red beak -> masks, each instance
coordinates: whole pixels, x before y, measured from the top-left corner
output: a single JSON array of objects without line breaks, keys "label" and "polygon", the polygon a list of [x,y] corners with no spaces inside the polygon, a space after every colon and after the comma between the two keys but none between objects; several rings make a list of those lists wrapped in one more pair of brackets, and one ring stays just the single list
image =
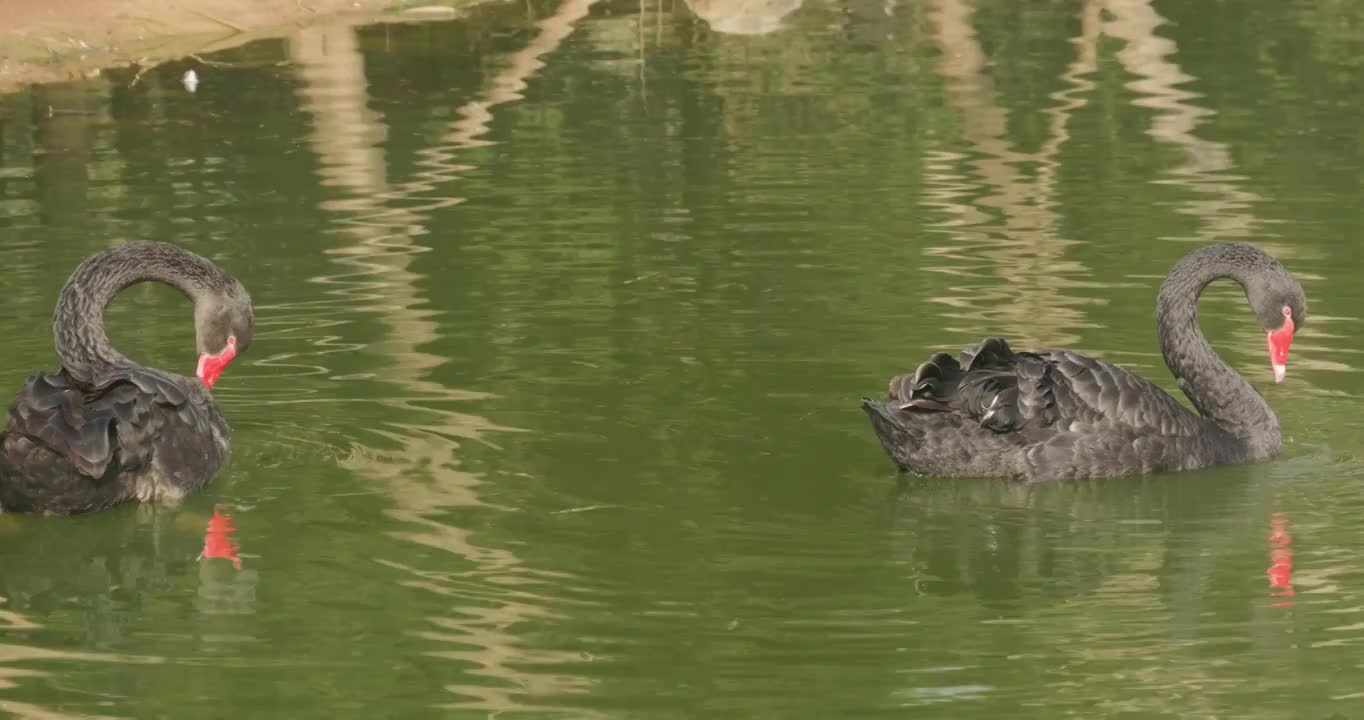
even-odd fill
[{"label": "red beak", "polygon": [[1276,384],[1281,383],[1286,375],[1286,361],[1293,338],[1294,324],[1291,317],[1286,316],[1282,327],[1278,330],[1267,334],[1267,345]]},{"label": "red beak", "polygon": [[230,336],[226,347],[220,352],[216,354],[202,353],[199,357],[196,374],[207,387],[211,388],[223,371],[236,356],[236,338]]}]

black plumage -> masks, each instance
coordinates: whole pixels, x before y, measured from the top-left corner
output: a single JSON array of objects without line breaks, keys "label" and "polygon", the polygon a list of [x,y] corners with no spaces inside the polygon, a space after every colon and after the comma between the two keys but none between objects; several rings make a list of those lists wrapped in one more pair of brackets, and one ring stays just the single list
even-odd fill
[{"label": "black plumage", "polygon": [[1298,281],[1277,261],[1247,243],[1224,243],[1198,249],[1177,263],[1163,284],[1157,302],[1158,335],[1166,362],[1199,413],[1191,412],[1161,388],[1111,363],[1066,350],[1012,351],[1004,339],[993,337],[955,357],[938,352],[911,374],[892,378],[887,401],[864,399],[863,405],[886,452],[901,469],[923,475],[959,477],[1007,477],[1026,480],[1105,477],[1182,470],[1263,459],[1277,455],[1281,446],[1279,421],[1262,397],[1212,350],[1197,327],[1197,300],[1203,289],[1215,279],[1228,278],[1240,283],[1267,334],[1302,327],[1307,303]]},{"label": "black plumage", "polygon": [[223,364],[248,346],[255,326],[250,298],[240,283],[203,258],[165,243],[131,243],[91,257],[79,266],[63,290],[54,318],[54,334],[63,368],[59,373],[30,376],[9,408],[5,432],[0,437],[0,510],[10,512],[77,513],[103,509],[128,500],[173,503],[207,483],[227,459],[229,430],[207,387],[214,379],[187,377],[137,365],[112,348],[103,329],[103,310],[120,290],[138,282],[152,280],[173,284],[196,303],[196,341],[201,357],[224,358]]}]

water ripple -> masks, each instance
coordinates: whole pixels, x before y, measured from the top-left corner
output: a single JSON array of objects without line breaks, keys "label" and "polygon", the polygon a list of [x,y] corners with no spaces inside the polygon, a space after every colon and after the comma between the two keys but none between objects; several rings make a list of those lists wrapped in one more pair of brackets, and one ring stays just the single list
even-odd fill
[{"label": "water ripple", "polygon": [[[474,167],[455,160],[458,153],[489,144],[484,140],[495,106],[518,99],[527,77],[541,66],[540,56],[557,46],[592,4],[591,0],[570,2],[540,24],[542,32],[490,82],[487,98],[464,104],[440,144],[418,150],[420,168],[407,183],[389,182],[379,141],[386,136],[381,118],[368,107],[364,67],[351,30],[307,29],[290,42],[291,55],[299,73],[301,102],[314,119],[313,147],[324,166],[319,172],[325,185],[341,189],[346,195],[320,205],[335,221],[334,234],[349,241],[328,251],[328,260],[341,269],[311,279],[330,300],[280,304],[262,310],[277,313],[276,325],[264,329],[309,342],[309,350],[277,354],[258,363],[299,375],[328,374],[327,357],[357,350],[381,355],[385,365],[366,376],[396,385],[406,396],[373,401],[398,410],[397,419],[371,431],[388,442],[380,447],[359,439],[340,465],[383,487],[395,506],[386,512],[401,527],[387,532],[395,538],[452,554],[473,566],[472,574],[432,572],[399,560],[379,559],[403,587],[437,595],[452,603],[449,614],[424,618],[429,627],[408,631],[413,638],[456,648],[423,650],[425,655],[474,665],[466,674],[482,681],[447,683],[447,690],[461,699],[448,707],[498,712],[554,709],[537,699],[584,692],[591,683],[561,672],[527,671],[519,668],[560,666],[582,660],[577,654],[533,649],[507,628],[526,622],[552,620],[572,575],[530,569],[510,548],[482,546],[468,530],[448,518],[450,508],[505,512],[512,509],[486,502],[480,495],[481,478],[459,468],[459,439],[486,442],[489,434],[512,431],[473,414],[431,405],[489,398],[483,393],[450,388],[428,377],[445,359],[418,349],[439,340],[439,311],[431,309],[419,290],[426,278],[411,267],[429,248],[418,244],[432,214],[462,204],[462,197],[435,195]],[[349,342],[322,329],[346,330],[344,319],[358,311],[383,317],[387,336],[379,343]],[[282,397],[266,401],[273,404],[347,402],[336,397]]]}]

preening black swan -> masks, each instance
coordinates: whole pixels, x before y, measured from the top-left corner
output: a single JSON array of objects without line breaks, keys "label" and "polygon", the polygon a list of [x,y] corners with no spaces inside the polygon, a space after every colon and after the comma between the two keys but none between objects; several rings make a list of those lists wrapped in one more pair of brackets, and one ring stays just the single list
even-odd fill
[{"label": "preening black swan", "polygon": [[[252,302],[243,285],[208,260],[171,244],[138,241],[90,256],[76,268],[61,292],[53,318],[54,340],[62,371],[29,377],[8,412],[6,431],[0,437],[0,512],[68,514],[100,510],[131,499],[172,504],[206,484],[227,459],[229,430],[209,390],[225,367],[251,344],[254,325]],[[195,379],[136,364],[111,347],[104,328],[104,310],[119,291],[144,280],[171,284],[193,301],[198,359]]]},{"label": "preening black swan", "polygon": [[1198,327],[1197,302],[1205,286],[1224,277],[1240,284],[1265,333],[1275,382],[1283,381],[1292,334],[1305,322],[1306,298],[1298,281],[1279,261],[1245,243],[1221,243],[1194,250],[1174,265],[1159,290],[1156,315],[1158,336],[1165,362],[1199,414],[1192,413],[1159,387],[1115,365],[1066,350],[1011,351],[1004,338],[991,337],[956,357],[938,352],[912,374],[892,378],[887,402],[864,398],[863,405],[886,452],[902,470],[922,475],[949,477],[1004,477],[1025,480],[1109,477],[1191,469],[1271,458],[1281,450],[1280,425],[1268,403],[1210,347]]}]

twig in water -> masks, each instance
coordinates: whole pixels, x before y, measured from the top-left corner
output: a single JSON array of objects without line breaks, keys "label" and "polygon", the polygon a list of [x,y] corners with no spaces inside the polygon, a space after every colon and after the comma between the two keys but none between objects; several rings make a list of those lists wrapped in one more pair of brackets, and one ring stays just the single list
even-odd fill
[{"label": "twig in water", "polygon": [[152,66],[145,64],[147,59],[144,57],[138,59],[137,63],[140,68],[133,79],[129,84],[129,88],[135,87],[140,81],[144,74],[150,70]]},{"label": "twig in water", "polygon": [[554,511],[550,514],[565,514],[583,512],[595,510],[615,508],[621,506],[608,504],[606,505],[592,505],[565,509]]},{"label": "twig in water", "polygon": [[191,8],[191,12],[231,29],[235,30],[240,33],[247,33],[246,28],[199,10]]}]

